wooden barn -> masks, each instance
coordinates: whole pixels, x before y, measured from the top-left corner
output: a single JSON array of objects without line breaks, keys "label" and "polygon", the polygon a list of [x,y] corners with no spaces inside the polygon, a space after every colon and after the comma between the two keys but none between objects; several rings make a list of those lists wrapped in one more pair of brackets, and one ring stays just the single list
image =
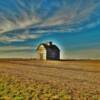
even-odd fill
[{"label": "wooden barn", "polygon": [[55,45],[51,42],[47,42],[49,43],[44,43],[40,44],[37,48],[37,51],[39,55],[41,60],[60,60],[60,49]]}]

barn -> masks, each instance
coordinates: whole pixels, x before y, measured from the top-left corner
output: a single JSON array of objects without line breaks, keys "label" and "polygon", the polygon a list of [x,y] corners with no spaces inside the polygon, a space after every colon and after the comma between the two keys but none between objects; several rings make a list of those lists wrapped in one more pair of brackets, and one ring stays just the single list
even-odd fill
[{"label": "barn", "polygon": [[40,44],[37,48],[37,51],[41,60],[60,60],[60,49],[55,45],[51,42],[47,42],[49,43],[44,43]]}]

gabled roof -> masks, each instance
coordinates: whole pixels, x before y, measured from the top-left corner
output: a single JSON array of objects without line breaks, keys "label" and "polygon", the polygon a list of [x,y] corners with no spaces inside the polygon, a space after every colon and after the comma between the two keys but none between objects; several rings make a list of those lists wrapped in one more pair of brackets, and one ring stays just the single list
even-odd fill
[{"label": "gabled roof", "polygon": [[47,43],[43,43],[41,44],[37,47],[37,51],[38,49],[42,44],[47,51],[49,49],[59,51],[61,50],[55,45],[54,44],[50,45],[46,44]]}]

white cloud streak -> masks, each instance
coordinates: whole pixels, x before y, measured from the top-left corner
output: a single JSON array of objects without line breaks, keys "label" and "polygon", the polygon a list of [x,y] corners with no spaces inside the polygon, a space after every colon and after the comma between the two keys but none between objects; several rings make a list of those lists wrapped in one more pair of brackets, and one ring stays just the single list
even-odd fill
[{"label": "white cloud streak", "polygon": [[[78,30],[79,32],[79,27],[81,23],[85,21],[89,21],[90,19],[91,14],[93,13],[96,8],[96,7],[100,6],[100,3],[98,3],[88,2],[85,6],[85,8],[79,11],[78,10],[80,9],[80,1],[79,3],[77,2],[75,6],[71,8],[63,7],[57,12],[56,12],[54,16],[46,20],[42,23],[41,22],[40,27],[43,26],[41,27],[45,26],[43,27],[50,26],[62,25],[63,26],[64,24],[65,28],[64,28],[67,33],[67,30],[72,29],[72,32],[74,27],[74,26],[72,28],[72,25],[75,25],[75,26],[78,25]],[[94,24],[96,25],[95,21]],[[77,6],[78,4],[79,6]],[[91,24],[90,22],[89,24]],[[81,27],[80,29],[82,29]],[[71,26],[71,29],[70,27]]]},{"label": "white cloud streak", "polygon": [[[19,29],[27,29],[31,27],[31,28],[38,27],[36,28],[38,29],[33,32],[40,33],[47,33],[52,32],[50,33],[57,32],[77,32],[87,28],[90,28],[95,27],[95,26],[100,24],[100,20],[95,21],[91,20],[90,22],[91,16],[96,9],[96,8],[100,6],[100,2],[94,3],[94,0],[92,0],[84,1],[85,3],[83,8],[81,7],[83,3],[84,2],[81,0],[75,0],[77,1],[72,4],[68,5],[68,1],[66,0],[62,0],[61,4],[60,1],[51,1],[51,8],[48,8],[50,7],[44,5],[44,0],[40,2],[41,1],[37,1],[37,7],[34,3],[36,2],[33,0],[28,1],[26,0],[14,0],[16,1],[11,0],[12,2],[16,2],[15,5],[15,9],[18,9],[14,11],[12,9],[8,10],[7,9],[6,7],[1,5],[2,6],[0,9],[0,23],[1,21],[0,28],[0,34],[4,33],[8,31]],[[6,36],[1,36],[0,39],[1,42],[9,42],[24,41],[27,39],[35,39],[39,37],[40,35],[36,34],[38,35],[26,33],[22,32],[24,33],[22,33],[18,35],[14,34],[16,35],[13,37],[9,37],[5,35]],[[53,15],[49,15],[50,11],[49,10],[53,7],[59,8],[56,10],[54,9],[55,11]],[[44,18],[43,19],[43,14],[44,16],[48,15],[48,17]],[[84,22],[89,22],[85,26]],[[38,12],[44,12],[46,13],[41,14]],[[46,8],[44,9],[40,8],[42,7]],[[45,27],[48,27],[48,29],[45,29]],[[17,13],[18,12],[20,13]],[[84,25],[81,25],[82,24]]]},{"label": "white cloud streak", "polygon": [[0,47],[0,51],[8,51],[12,50],[10,51],[14,50],[12,51],[17,50],[32,50],[32,47],[30,46],[22,46],[18,47],[14,46],[2,46],[4,47]]},{"label": "white cloud streak", "polygon": [[20,34],[22,35],[19,34],[12,37],[11,37],[5,35],[0,37],[0,42],[23,42],[28,39],[35,39],[40,37],[40,35],[36,34],[31,34],[25,33],[27,34]]}]

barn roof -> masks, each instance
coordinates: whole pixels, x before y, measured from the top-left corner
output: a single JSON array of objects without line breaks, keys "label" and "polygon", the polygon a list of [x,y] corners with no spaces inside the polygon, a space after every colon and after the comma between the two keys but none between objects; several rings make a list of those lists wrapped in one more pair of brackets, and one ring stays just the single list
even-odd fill
[{"label": "barn roof", "polygon": [[58,47],[56,45],[52,44],[53,45],[41,44],[47,49],[57,50],[60,51]]},{"label": "barn roof", "polygon": [[43,43],[39,45],[37,49],[38,51],[38,49],[42,44],[44,46],[46,50],[50,49],[58,51],[60,51],[60,50],[57,46],[53,44],[49,45],[45,43]]}]

